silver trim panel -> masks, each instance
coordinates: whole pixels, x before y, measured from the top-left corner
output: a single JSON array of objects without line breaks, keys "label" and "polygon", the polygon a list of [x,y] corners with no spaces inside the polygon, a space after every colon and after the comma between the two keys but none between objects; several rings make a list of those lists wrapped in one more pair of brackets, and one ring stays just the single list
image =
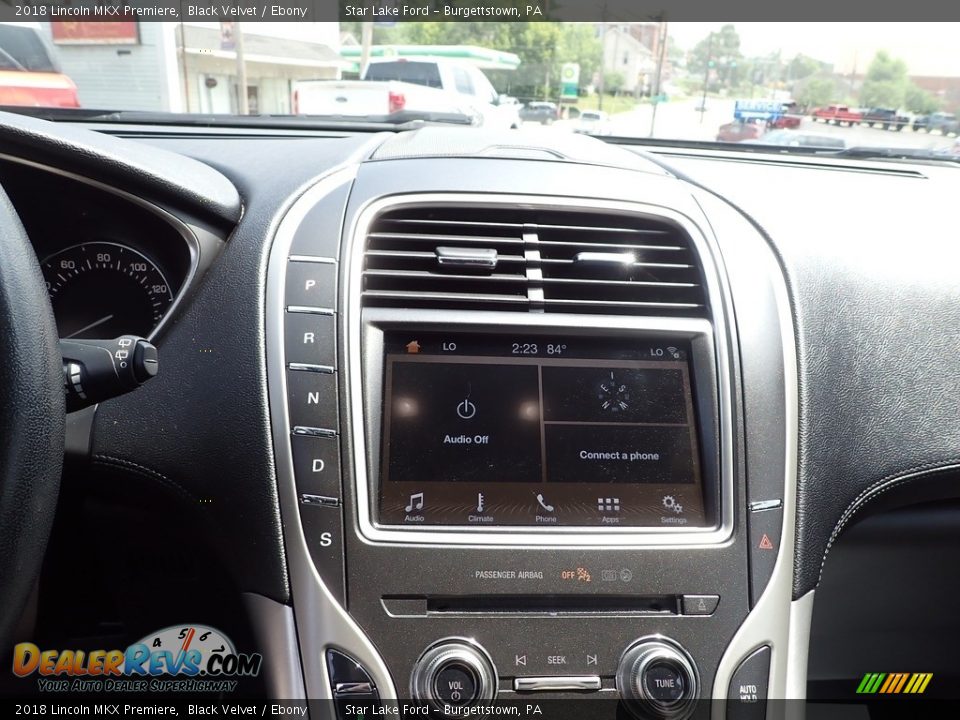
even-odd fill
[{"label": "silver trim panel", "polygon": [[301,700],[306,698],[300,657],[292,608],[258,594],[244,593],[243,598],[257,642],[267,662],[264,663],[264,677],[269,697],[293,700]]},{"label": "silver trim panel", "polygon": [[287,364],[288,370],[328,374],[333,374],[336,370],[331,366],[306,363],[298,363],[292,362]]},{"label": "silver trim panel", "polygon": [[[735,214],[737,224],[741,222],[745,232],[734,234],[738,249],[729,253],[732,267],[735,261],[739,272],[750,277],[752,289],[773,296],[777,321],[777,330],[783,365],[784,409],[784,460],[783,519],[778,556],[766,589],[729,644],[720,661],[714,680],[712,698],[719,700],[726,699],[730,681],[741,661],[764,644],[771,646],[771,668],[768,695],[769,699],[803,699],[805,695],[806,666],[798,661],[802,657],[805,661],[809,627],[809,616],[804,626],[803,618],[813,603],[792,602],[798,450],[798,372],[792,312],[783,273],[773,253],[762,237],[735,210],[713,196],[698,192],[696,196],[715,224],[723,224],[725,215]],[[715,703],[715,712],[720,720],[726,718],[726,703]],[[800,708],[804,703],[787,703],[788,708]]]},{"label": "silver trim panel", "polygon": [[321,437],[334,438],[338,435],[337,431],[333,429],[303,426],[294,426],[291,434],[299,436]]},{"label": "silver trim panel", "polygon": [[291,305],[286,308],[287,311],[291,313],[298,313],[313,314],[331,316],[335,315],[335,311],[330,308],[325,308],[310,306],[305,306]]},{"label": "silver trim panel", "polygon": [[305,255],[291,255],[287,258],[289,262],[304,262],[324,264],[335,264],[338,262],[335,258],[319,256]]},{"label": "silver trim panel", "polygon": [[[374,478],[368,470],[374,465],[371,419],[365,404],[365,396],[377,397],[370,389],[373,378],[364,347],[367,313],[374,317],[389,317],[389,310],[376,308],[362,309],[362,283],[365,242],[370,226],[381,213],[399,207],[513,207],[522,199],[511,195],[459,193],[427,193],[388,197],[372,201],[362,208],[346,234],[350,244],[345,254],[343,274],[347,300],[340,316],[346,335],[346,354],[348,369],[364,368],[345,373],[353,426],[353,462],[359,527],[363,537],[372,543],[383,543],[582,547],[615,545],[622,546],[703,546],[724,543],[732,536],[734,520],[732,404],[730,383],[731,371],[727,336],[725,275],[719,271],[719,254],[695,221],[673,210],[649,204],[577,199],[571,197],[523,196],[523,206],[652,216],[679,225],[693,242],[704,269],[708,301],[713,311],[712,322],[687,318],[670,318],[455,311],[458,327],[508,325],[541,328],[587,328],[599,335],[625,328],[640,331],[686,333],[694,337],[709,337],[716,371],[720,467],[720,491],[719,526],[711,528],[479,528],[485,532],[472,532],[462,527],[421,529],[391,526],[385,528],[375,523],[373,503]],[[443,311],[404,311],[400,311],[408,324],[436,322]]]},{"label": "silver trim panel", "polygon": [[760,512],[773,509],[779,509],[782,505],[782,500],[778,499],[773,500],[759,501],[753,502],[748,505],[748,509],[752,512]]},{"label": "silver trim panel", "polygon": [[[374,646],[325,585],[312,560],[301,523],[299,500],[295,486],[287,398],[284,345],[285,287],[289,253],[296,231],[310,209],[324,196],[354,179],[360,159],[370,147],[380,142],[380,136],[372,136],[370,145],[360,149],[349,165],[333,169],[289,206],[277,230],[263,270],[266,275],[266,345],[267,387],[270,404],[273,443],[286,554],[290,572],[293,598],[307,698],[328,699],[333,697],[326,665],[325,652],[327,648],[340,649],[364,666],[383,698],[397,698],[397,692],[389,671]],[[313,435],[323,429],[299,427],[292,430]]]},{"label": "silver trim panel", "polygon": [[520,692],[536,692],[541,691],[545,692],[566,691],[597,691],[601,689],[601,679],[598,675],[591,676],[558,676],[528,677],[514,678],[514,690]]}]

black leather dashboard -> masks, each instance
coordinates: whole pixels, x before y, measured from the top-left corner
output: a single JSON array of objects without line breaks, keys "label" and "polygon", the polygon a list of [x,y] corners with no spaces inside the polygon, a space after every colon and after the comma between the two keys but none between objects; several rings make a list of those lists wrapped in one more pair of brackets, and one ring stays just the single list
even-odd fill
[{"label": "black leather dashboard", "polygon": [[960,381],[957,341],[960,328],[960,291],[955,270],[958,253],[956,225],[948,219],[960,177],[957,168],[930,165],[845,168],[833,163],[793,164],[737,162],[675,157],[668,162],[745,211],[765,232],[782,261],[794,310],[799,364],[800,420],[797,537],[794,595],[799,597],[816,586],[831,543],[859,510],[897,484],[919,484],[960,463],[960,424],[956,408]]},{"label": "black leather dashboard", "polygon": [[[690,154],[655,155],[656,159],[743,210],[766,235],[783,264],[794,312],[799,368],[800,461],[794,597],[815,588],[829,546],[851,516],[892,486],[915,483],[960,464],[960,424],[956,410],[960,368],[956,349],[960,325],[960,291],[956,271],[959,252],[952,215],[960,169],[953,167],[808,160],[786,162]],[[95,422],[93,452],[96,462],[180,486],[188,502],[215,501],[201,508],[216,525],[222,554],[242,589],[285,601],[289,596],[275,486],[265,387],[263,281],[271,237],[288,204],[330,168],[370,152],[383,137],[339,134],[326,137],[153,137],[140,141],[106,138],[102,155],[76,149],[92,137],[71,127],[54,127],[26,119],[6,124],[1,134],[12,141],[7,151],[56,165],[117,182],[143,171],[133,187],[184,211],[236,226],[223,253],[162,338],[163,373],[141,391],[101,406]],[[205,165],[218,171],[207,177]]]}]

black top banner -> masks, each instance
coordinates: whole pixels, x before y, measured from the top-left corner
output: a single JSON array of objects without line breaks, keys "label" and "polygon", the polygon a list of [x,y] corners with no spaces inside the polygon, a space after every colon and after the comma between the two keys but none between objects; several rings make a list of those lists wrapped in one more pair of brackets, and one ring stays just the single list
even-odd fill
[{"label": "black top banner", "polygon": [[442,22],[609,22],[680,21],[728,22],[763,21],[797,22],[801,21],[862,22],[960,21],[960,3],[946,3],[941,0],[917,0],[907,3],[884,0],[805,0],[801,2],[770,2],[766,0],[730,0],[720,3],[709,0],[177,0],[0,0],[0,21],[85,21],[128,22],[252,21],[307,22],[358,21],[392,23],[433,21]]}]

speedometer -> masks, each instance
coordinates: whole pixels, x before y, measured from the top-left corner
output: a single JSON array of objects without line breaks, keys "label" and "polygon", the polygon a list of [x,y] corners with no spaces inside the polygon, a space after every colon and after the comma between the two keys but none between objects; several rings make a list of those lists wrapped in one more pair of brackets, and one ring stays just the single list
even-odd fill
[{"label": "speedometer", "polygon": [[140,252],[122,244],[103,241],[92,241],[65,248],[42,260],[41,265],[61,338],[111,338],[126,334],[148,336],[163,318],[173,301],[173,290],[156,264]]}]

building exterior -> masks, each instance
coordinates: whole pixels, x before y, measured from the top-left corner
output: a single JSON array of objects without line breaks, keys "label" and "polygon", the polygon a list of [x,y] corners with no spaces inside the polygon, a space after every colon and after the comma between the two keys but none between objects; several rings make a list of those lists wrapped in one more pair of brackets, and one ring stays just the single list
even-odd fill
[{"label": "building exterior", "polygon": [[[603,64],[605,77],[609,77],[615,73],[623,78],[622,92],[637,95],[649,93],[655,79],[657,60],[651,49],[640,40],[631,29],[632,24],[619,24],[605,23],[598,26],[603,48]],[[606,89],[610,89],[609,83],[605,83]]]},{"label": "building exterior", "polygon": [[[76,83],[81,106],[90,108],[207,113],[238,113],[236,52],[218,23],[165,23],[157,22],[127,23],[134,28],[124,35],[114,29],[93,27],[115,23],[74,23],[44,22],[40,27],[54,45],[64,72]],[[304,79],[338,79],[349,64],[339,56],[339,23],[242,23],[249,112],[253,114],[290,114],[293,82]]]}]

